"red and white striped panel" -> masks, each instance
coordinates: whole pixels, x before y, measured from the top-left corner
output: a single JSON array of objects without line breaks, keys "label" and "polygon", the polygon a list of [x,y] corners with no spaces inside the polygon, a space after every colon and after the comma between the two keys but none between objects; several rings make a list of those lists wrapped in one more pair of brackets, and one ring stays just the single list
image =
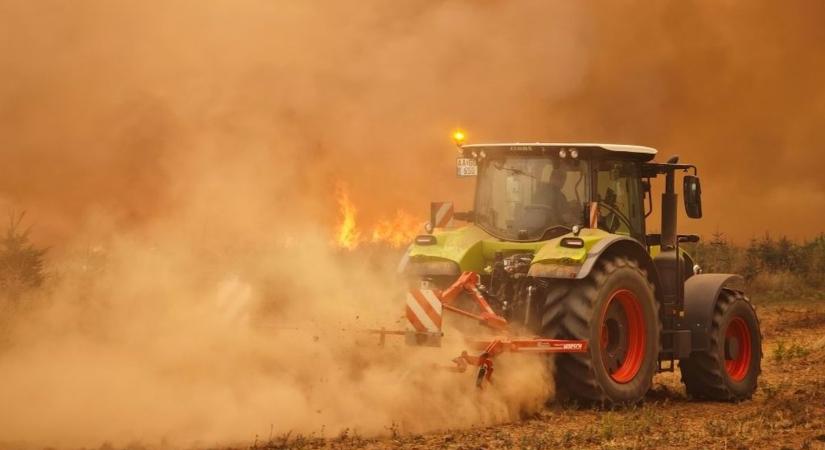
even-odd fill
[{"label": "red and white striped panel", "polygon": [[427,332],[436,333],[441,331],[442,323],[442,303],[436,295],[434,291],[429,289],[412,289],[407,292],[405,313],[409,323],[414,331],[419,332]]},{"label": "red and white striped panel", "polygon": [[431,218],[433,227],[438,228],[449,228],[453,226],[453,219],[454,211],[453,202],[431,202]]}]

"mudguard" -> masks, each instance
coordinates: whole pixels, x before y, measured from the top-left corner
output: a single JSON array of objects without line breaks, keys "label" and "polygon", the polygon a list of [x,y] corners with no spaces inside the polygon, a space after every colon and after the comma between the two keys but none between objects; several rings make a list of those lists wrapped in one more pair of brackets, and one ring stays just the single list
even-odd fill
[{"label": "mudguard", "polygon": [[684,284],[684,307],[685,313],[683,318],[677,320],[676,329],[691,331],[691,351],[706,350],[709,346],[709,332],[713,318],[716,302],[723,288],[732,288],[745,281],[740,275],[732,274],[698,274],[690,277]]},{"label": "mudguard", "polygon": [[[650,257],[643,245],[633,238],[623,235],[610,234],[600,230],[594,230],[584,229],[580,235],[586,246],[581,249],[563,249],[559,247],[560,238],[552,241],[537,253],[529,273],[530,276],[548,278],[582,279],[588,276],[601,255],[609,249],[615,246],[621,246],[620,254],[632,256],[641,262],[646,263],[650,261]],[[569,234],[564,237],[573,236]]]},{"label": "mudguard", "polygon": [[634,257],[638,261],[643,264],[650,261],[650,257],[643,245],[636,240],[627,236],[621,235],[611,235],[601,240],[591,248],[583,265],[576,278],[579,279],[584,278],[589,275],[600,256],[607,250],[616,246],[624,247],[617,253]]}]

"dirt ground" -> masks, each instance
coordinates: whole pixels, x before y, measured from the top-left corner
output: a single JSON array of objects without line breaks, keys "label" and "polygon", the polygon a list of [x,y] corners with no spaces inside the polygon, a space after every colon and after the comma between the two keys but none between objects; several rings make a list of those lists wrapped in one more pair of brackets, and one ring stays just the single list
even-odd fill
[{"label": "dirt ground", "polygon": [[578,448],[633,449],[653,448],[790,449],[825,449],[825,302],[805,303],[783,302],[757,306],[764,337],[762,375],[754,399],[738,403],[699,402],[687,398],[678,373],[661,373],[654,379],[654,387],[643,404],[636,407],[616,410],[574,409],[553,404],[537,415],[512,423],[480,428],[444,431],[420,435],[401,434],[389,427],[386,438],[363,438],[354,433],[346,433],[337,438],[324,440],[310,436],[283,435],[264,443],[253,443],[253,449],[312,448],[349,449],[355,448],[474,449],[514,448],[533,449]]}]

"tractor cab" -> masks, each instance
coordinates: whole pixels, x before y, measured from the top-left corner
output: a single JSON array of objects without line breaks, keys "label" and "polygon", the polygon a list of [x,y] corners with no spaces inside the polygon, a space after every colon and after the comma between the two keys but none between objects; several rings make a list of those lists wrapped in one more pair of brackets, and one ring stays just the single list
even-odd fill
[{"label": "tractor cab", "polygon": [[592,217],[594,226],[609,232],[627,235],[644,242],[644,201],[645,191],[641,176],[641,163],[651,160],[657,151],[647,147],[622,145],[584,144],[511,143],[507,144],[477,144],[460,146],[459,175],[477,175],[474,207],[472,213],[465,216],[478,226],[497,238],[510,241],[539,241],[551,239],[568,233],[576,226],[583,227],[591,225],[591,205],[598,204],[597,216]]}]

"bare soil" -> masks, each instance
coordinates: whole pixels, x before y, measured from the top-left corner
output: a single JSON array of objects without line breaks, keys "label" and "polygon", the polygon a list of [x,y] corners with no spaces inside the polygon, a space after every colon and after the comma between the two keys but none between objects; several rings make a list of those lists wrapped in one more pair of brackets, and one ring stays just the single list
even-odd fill
[{"label": "bare soil", "polygon": [[773,303],[757,307],[763,333],[763,372],[754,399],[738,403],[702,402],[688,398],[679,378],[679,372],[658,374],[644,403],[636,407],[612,410],[577,409],[554,404],[535,415],[516,422],[494,426],[421,434],[403,434],[389,426],[386,438],[363,438],[354,433],[345,433],[335,439],[322,439],[309,436],[285,435],[273,438],[270,442],[252,444],[254,449],[311,448],[350,449],[354,448],[469,449],[521,448],[526,449],[580,448],[631,449],[663,448],[778,449],[825,449],[825,303]]}]

